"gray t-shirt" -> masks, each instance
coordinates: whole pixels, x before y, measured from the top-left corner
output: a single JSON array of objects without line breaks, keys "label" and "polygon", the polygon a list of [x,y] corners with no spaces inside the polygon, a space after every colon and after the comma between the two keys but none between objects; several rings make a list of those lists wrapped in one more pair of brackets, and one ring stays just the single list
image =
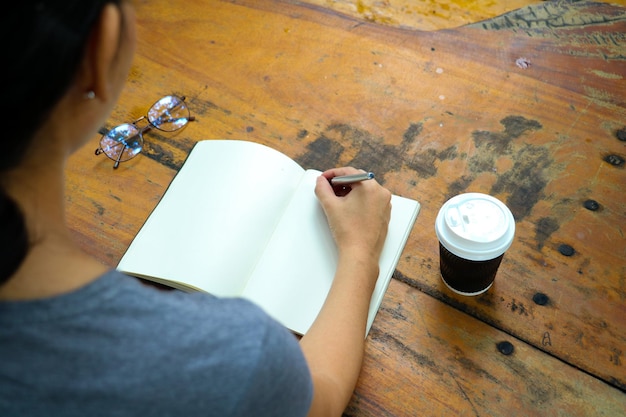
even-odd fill
[{"label": "gray t-shirt", "polygon": [[0,416],[142,416],[305,416],[312,398],[312,382],[308,368],[296,338],[252,303],[239,299],[222,299],[199,293],[195,294],[159,290],[115,271],[111,271],[92,283],[71,293],[43,300],[16,302],[0,302]]}]

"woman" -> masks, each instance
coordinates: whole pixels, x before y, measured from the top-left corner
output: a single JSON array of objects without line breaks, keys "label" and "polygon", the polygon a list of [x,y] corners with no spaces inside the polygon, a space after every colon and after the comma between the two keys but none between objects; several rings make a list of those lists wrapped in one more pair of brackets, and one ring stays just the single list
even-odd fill
[{"label": "woman", "polygon": [[67,157],[104,124],[124,85],[135,49],[133,5],[124,0],[23,0],[2,14],[1,36],[10,44],[4,52],[8,71],[0,107],[5,118],[0,166],[0,416],[186,415],[257,416],[340,415],[351,397],[361,367],[367,312],[378,271],[378,263],[390,215],[390,193],[373,180],[355,184],[349,194],[339,198],[328,183],[331,177],[359,172],[351,167],[328,170],[318,180],[315,191],[325,211],[339,250],[339,262],[332,288],[321,313],[308,333],[300,341],[251,303],[238,299],[220,299],[206,295],[159,291],[106,267],[82,252],[72,240],[64,222],[64,167]]}]

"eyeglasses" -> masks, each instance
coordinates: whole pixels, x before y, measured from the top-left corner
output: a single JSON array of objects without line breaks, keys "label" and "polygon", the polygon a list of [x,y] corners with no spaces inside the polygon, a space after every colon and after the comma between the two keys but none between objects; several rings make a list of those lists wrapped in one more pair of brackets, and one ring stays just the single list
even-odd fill
[{"label": "eyeglasses", "polygon": [[[190,121],[196,120],[193,116],[190,116],[190,112],[185,102],[185,96],[180,97],[172,95],[162,98],[152,105],[148,111],[147,115],[140,118],[131,123],[126,123],[118,126],[112,129],[102,136],[99,147],[94,154],[99,155],[103,153],[109,158],[115,162],[113,168],[117,169],[120,163],[129,160],[138,154],[142,150],[143,144],[143,133],[147,132],[154,128],[167,132],[172,132],[182,128]],[[138,123],[147,118],[148,124],[143,127],[139,127]]]}]

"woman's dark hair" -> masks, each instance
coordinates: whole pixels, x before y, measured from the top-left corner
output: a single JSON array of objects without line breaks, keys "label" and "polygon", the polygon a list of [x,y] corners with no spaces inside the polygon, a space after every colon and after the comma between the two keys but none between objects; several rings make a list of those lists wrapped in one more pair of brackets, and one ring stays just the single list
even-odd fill
[{"label": "woman's dark hair", "polygon": [[[0,109],[3,119],[2,144],[0,154],[0,179],[8,171],[19,165],[35,134],[47,118],[54,106],[66,92],[76,75],[83,56],[89,35],[105,4],[110,3],[120,4],[122,0],[20,0],[1,12],[0,37],[3,41],[4,72],[5,76],[1,91]],[[29,241],[24,218],[19,207],[0,186],[0,284],[6,282],[17,270],[29,250]]]}]

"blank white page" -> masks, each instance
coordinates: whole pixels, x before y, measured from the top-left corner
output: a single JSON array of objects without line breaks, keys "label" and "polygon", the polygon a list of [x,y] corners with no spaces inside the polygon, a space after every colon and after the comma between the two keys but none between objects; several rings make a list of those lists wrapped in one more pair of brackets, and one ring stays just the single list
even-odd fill
[{"label": "blank white page", "polygon": [[[320,175],[319,171],[307,170],[263,255],[260,259],[244,292],[244,297],[251,299],[260,305],[271,315],[285,326],[300,334],[306,333],[316,317],[326,298],[335,274],[338,259],[337,250],[324,213],[314,193],[316,178]],[[392,199],[392,212],[387,236],[380,259],[380,274],[370,304],[366,334],[370,329],[417,215],[420,207],[419,202],[394,195]]]},{"label": "blank white page", "polygon": [[118,269],[132,275],[160,278],[183,283],[219,296],[239,296],[257,259],[263,250],[300,179],[304,170],[288,157],[266,146],[252,142],[225,140],[207,140],[198,142],[160,201],[143,226],[118,265]]}]

